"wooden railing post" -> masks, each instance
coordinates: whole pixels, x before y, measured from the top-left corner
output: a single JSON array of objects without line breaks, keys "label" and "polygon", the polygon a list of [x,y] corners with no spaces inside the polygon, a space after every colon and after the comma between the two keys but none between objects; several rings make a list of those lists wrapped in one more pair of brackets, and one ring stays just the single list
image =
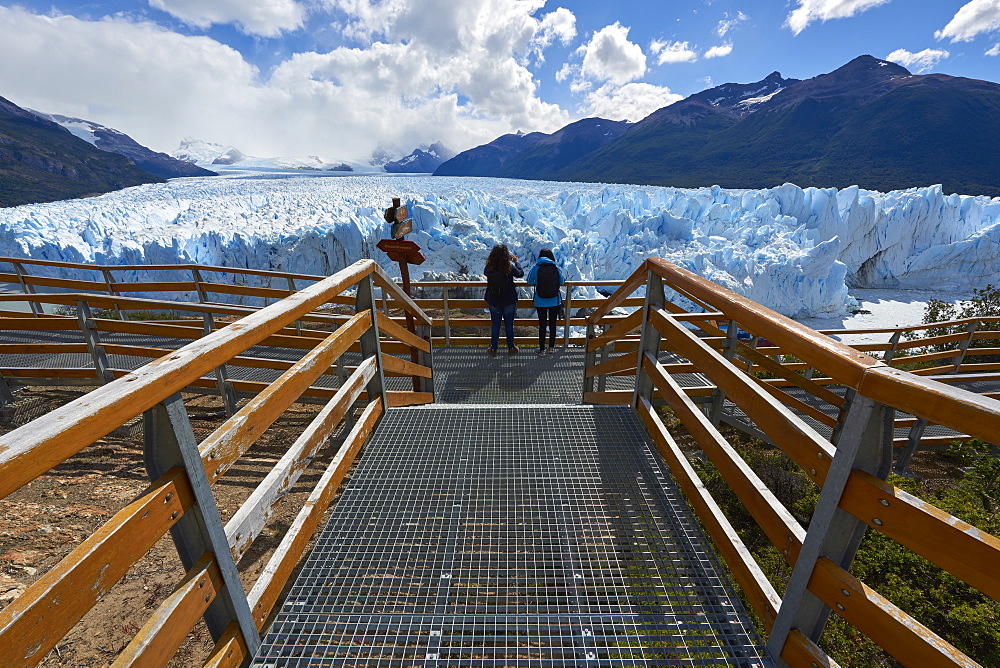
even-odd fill
[{"label": "wooden railing post", "polygon": [[832,610],[806,589],[819,558],[828,558],[848,571],[868,525],[840,509],[839,505],[852,470],[858,469],[885,480],[892,464],[891,439],[885,439],[885,407],[868,397],[856,395],[846,413],[842,428],[836,434],[836,450],[798,558],[796,562],[767,644],[767,651],[774,657],[780,657],[791,629],[797,629],[813,642],[817,642]]},{"label": "wooden railing post", "polygon": [[93,315],[86,301],[77,301],[77,315],[81,331],[84,335],[88,349],[100,379],[104,383],[109,383],[115,380],[114,374],[110,371],[109,364],[105,350],[101,345],[96,326],[93,321]]},{"label": "wooden railing post", "polygon": [[[723,357],[730,362],[734,359],[739,340],[738,339],[738,333],[739,329],[738,324],[735,320],[730,319],[727,329],[726,346],[723,352]],[[717,428],[720,426],[722,416],[725,402],[725,394],[717,387],[713,390],[710,414],[710,420],[712,425]]]},{"label": "wooden railing post", "polygon": [[[373,284],[372,275],[368,274],[358,283],[356,301],[356,312],[367,310],[371,311],[372,325],[360,338],[362,360],[372,356],[376,357],[377,371],[367,385],[368,401],[373,401],[376,396],[381,397],[384,406],[388,406],[384,379],[377,310],[377,305]],[[387,294],[384,289],[383,295]],[[384,297],[383,301],[387,301]]]},{"label": "wooden railing post", "polygon": [[650,312],[663,309],[665,304],[665,296],[662,278],[651,270],[647,270],[647,282],[639,349],[637,358],[638,362],[636,371],[635,388],[632,401],[632,407],[638,407],[640,396],[652,402],[653,384],[651,380],[644,370],[641,362],[647,353],[651,353],[654,358],[658,358],[661,335],[650,320]]},{"label": "wooden railing post", "polygon": [[[34,286],[30,284],[26,281],[26,276],[29,275],[20,262],[11,262],[18,277],[23,293],[31,295],[35,294]],[[33,301],[31,301],[30,306],[34,317],[40,317],[43,311],[41,305]]]},{"label": "wooden railing post", "polygon": [[195,498],[195,505],[182,516],[170,529],[174,543],[184,567],[189,570],[205,555],[211,553],[221,573],[225,584],[206,611],[204,617],[207,626],[214,640],[218,641],[232,622],[237,622],[251,656],[255,653],[261,642],[225,532],[191,425],[180,395],[175,394],[147,411],[144,416],[144,454],[145,464],[150,480],[156,480],[172,467],[184,467]]}]

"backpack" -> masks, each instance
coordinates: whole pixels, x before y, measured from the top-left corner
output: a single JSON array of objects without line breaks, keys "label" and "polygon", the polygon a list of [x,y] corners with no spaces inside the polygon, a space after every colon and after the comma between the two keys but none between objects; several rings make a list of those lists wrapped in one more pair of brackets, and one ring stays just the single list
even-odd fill
[{"label": "backpack", "polygon": [[487,283],[487,295],[497,302],[510,298],[510,277],[508,273],[503,271],[495,271],[486,273]]},{"label": "backpack", "polygon": [[538,297],[545,298],[552,298],[557,296],[559,292],[559,275],[557,267],[553,264],[549,263],[539,265],[536,278],[536,293]]}]

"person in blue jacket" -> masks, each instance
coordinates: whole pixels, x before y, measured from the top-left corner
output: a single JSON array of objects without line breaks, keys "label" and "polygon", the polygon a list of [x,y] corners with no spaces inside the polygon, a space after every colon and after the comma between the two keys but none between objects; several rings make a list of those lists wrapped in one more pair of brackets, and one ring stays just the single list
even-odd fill
[{"label": "person in blue jacket", "polygon": [[549,353],[555,353],[556,324],[561,310],[562,300],[560,287],[564,282],[563,274],[556,263],[553,253],[549,248],[540,250],[538,259],[528,274],[527,284],[535,286],[534,305],[537,311],[539,331],[538,336],[539,346],[537,354],[545,354],[546,327],[548,331]]},{"label": "person in blue jacket", "polygon": [[494,356],[497,352],[501,319],[503,320],[509,354],[516,354],[519,350],[515,344],[514,325],[518,295],[513,279],[525,276],[523,270],[517,261],[517,256],[511,254],[505,244],[498,244],[490,251],[484,271],[487,279],[487,286],[484,297],[488,305],[491,316],[491,343],[488,353]]}]

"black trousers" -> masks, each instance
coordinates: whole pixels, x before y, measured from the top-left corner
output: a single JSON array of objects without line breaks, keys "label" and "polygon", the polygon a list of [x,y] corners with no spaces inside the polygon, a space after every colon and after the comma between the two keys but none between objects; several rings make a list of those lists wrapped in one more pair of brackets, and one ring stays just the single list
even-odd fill
[{"label": "black trousers", "polygon": [[549,337],[549,348],[555,347],[556,331],[556,327],[560,305],[548,307],[536,307],[539,331],[538,335],[539,347],[542,350],[545,346],[545,331],[547,325]]}]

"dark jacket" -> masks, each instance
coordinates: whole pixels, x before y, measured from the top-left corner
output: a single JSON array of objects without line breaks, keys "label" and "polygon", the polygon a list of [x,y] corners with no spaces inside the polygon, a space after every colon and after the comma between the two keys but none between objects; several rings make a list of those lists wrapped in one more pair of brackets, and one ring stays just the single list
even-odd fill
[{"label": "dark jacket", "polygon": [[508,298],[495,302],[489,293],[488,287],[484,292],[484,300],[491,306],[501,308],[516,302],[518,298],[517,290],[514,284],[514,279],[524,277],[524,272],[519,263],[515,261],[512,264],[512,271],[508,276],[509,285]]}]

